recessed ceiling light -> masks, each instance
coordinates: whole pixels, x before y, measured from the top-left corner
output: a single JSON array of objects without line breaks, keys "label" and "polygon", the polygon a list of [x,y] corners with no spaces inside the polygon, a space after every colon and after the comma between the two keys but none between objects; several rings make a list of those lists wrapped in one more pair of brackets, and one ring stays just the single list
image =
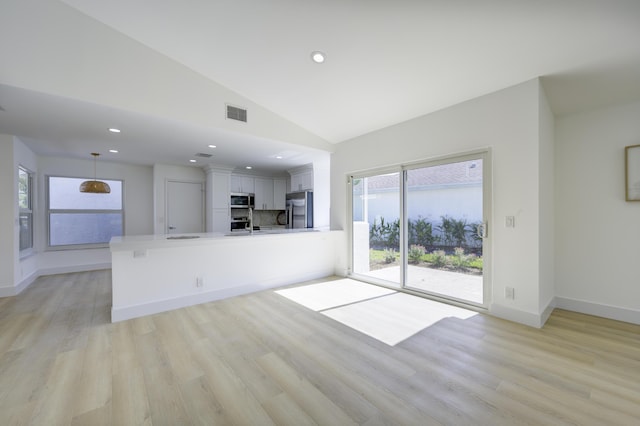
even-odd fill
[{"label": "recessed ceiling light", "polygon": [[248,170],[251,170],[252,168],[252,166],[246,166],[247,171]]},{"label": "recessed ceiling light", "polygon": [[215,148],[218,146],[214,145],[211,144],[207,146],[210,148]]},{"label": "recessed ceiling light", "polygon": [[283,157],[280,155],[278,155],[274,158],[278,159],[282,159]]},{"label": "recessed ceiling light", "polygon": [[114,128],[109,128],[108,130],[113,133],[120,133],[121,131],[120,129]]},{"label": "recessed ceiling light", "polygon": [[315,51],[311,53],[311,58],[314,62],[319,64],[324,62],[326,58],[324,53],[319,51]]},{"label": "recessed ceiling light", "polygon": [[118,153],[119,151],[114,149],[110,149],[109,152],[112,153]]},{"label": "recessed ceiling light", "polygon": [[196,161],[197,160],[193,159],[188,160],[192,163],[196,163]]}]

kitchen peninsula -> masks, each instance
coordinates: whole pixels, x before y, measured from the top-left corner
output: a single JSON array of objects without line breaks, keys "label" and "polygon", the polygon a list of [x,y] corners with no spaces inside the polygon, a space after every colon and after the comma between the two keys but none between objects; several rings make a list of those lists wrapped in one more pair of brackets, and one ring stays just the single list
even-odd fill
[{"label": "kitchen peninsula", "polygon": [[253,234],[231,233],[213,233],[177,235],[157,235],[114,237],[110,243],[112,259],[112,322],[120,321],[211,301],[335,274],[336,257],[336,244],[342,236],[342,231],[297,230],[257,231]]}]

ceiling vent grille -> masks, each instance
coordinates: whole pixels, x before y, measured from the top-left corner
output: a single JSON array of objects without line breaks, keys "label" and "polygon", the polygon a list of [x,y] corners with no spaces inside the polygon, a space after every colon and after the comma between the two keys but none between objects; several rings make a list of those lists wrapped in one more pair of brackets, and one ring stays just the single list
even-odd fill
[{"label": "ceiling vent grille", "polygon": [[245,109],[233,106],[227,104],[226,107],[226,116],[229,120],[230,119],[247,123],[247,110]]},{"label": "ceiling vent grille", "polygon": [[208,158],[212,157],[212,154],[204,153],[201,152],[199,153],[194,154],[195,157]]}]

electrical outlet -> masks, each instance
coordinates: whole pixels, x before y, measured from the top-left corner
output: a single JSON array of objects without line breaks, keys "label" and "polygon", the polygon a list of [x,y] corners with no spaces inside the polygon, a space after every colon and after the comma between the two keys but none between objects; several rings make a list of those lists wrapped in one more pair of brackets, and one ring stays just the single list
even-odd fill
[{"label": "electrical outlet", "polygon": [[515,298],[515,291],[513,287],[505,287],[505,298],[507,299],[514,300]]},{"label": "electrical outlet", "polygon": [[196,279],[196,287],[199,288],[203,288],[204,286],[204,280],[202,276],[198,276]]},{"label": "electrical outlet", "polygon": [[147,251],[145,250],[134,250],[133,255],[134,258],[143,258],[147,256]]}]

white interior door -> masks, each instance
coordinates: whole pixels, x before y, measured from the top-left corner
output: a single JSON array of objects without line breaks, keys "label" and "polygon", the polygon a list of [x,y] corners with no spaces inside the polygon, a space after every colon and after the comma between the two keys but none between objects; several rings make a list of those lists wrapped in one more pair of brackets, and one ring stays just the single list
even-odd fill
[{"label": "white interior door", "polygon": [[195,182],[167,181],[167,188],[166,204],[167,208],[167,233],[171,234],[182,233],[197,233],[204,232],[204,216],[203,211],[204,199],[203,184]]}]

